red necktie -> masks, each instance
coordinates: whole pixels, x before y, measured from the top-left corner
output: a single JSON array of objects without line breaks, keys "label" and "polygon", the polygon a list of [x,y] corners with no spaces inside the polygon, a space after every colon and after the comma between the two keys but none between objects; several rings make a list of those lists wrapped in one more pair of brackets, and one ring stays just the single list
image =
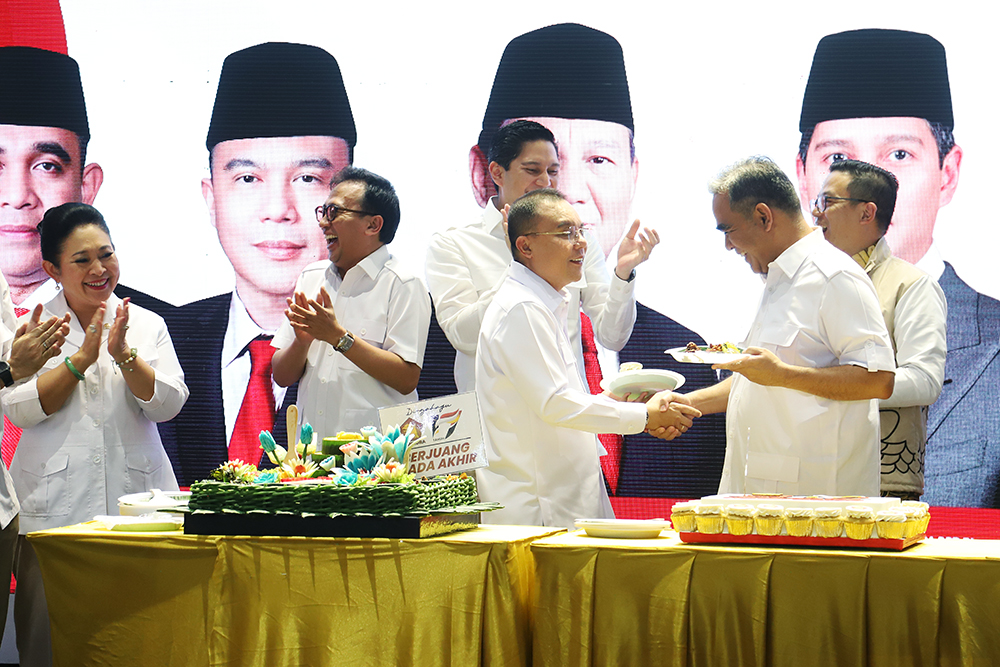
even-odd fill
[{"label": "red necktie", "polygon": [[270,430],[274,428],[275,407],[272,383],[271,361],[275,349],[270,344],[270,336],[252,340],[248,347],[251,360],[251,371],[248,385],[233,431],[228,450],[229,460],[239,459],[248,463],[259,464],[263,452],[259,446],[259,433],[263,430]]},{"label": "red necktie", "polygon": [[[5,465],[9,468],[23,430],[11,424],[6,415],[3,418],[3,429],[2,442],[0,442],[0,457]],[[23,315],[29,312],[29,308],[15,307],[15,315],[19,318]]]},{"label": "red necktie", "polygon": [[[585,370],[589,388],[592,394],[599,394],[603,391],[600,385],[602,375],[591,321],[589,317],[581,311],[581,337]],[[618,434],[601,434],[597,436],[609,454],[600,458],[605,478],[610,488],[611,495],[616,495],[619,473],[620,459],[623,447],[623,437]]]}]

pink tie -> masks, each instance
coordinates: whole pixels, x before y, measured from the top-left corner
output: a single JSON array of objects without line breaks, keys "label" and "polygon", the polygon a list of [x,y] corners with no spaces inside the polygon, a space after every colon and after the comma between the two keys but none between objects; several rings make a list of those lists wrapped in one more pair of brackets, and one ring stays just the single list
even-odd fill
[{"label": "pink tie", "polygon": [[[589,317],[581,311],[581,335],[585,372],[589,388],[592,394],[599,394],[603,391],[600,385],[602,375],[591,321]],[[616,494],[620,465],[620,459],[623,447],[623,437],[618,434],[600,434],[597,436],[609,454],[601,458],[601,464],[604,475],[610,488],[611,495]]]},{"label": "pink tie", "polygon": [[270,337],[261,337],[250,342],[248,347],[251,360],[251,371],[248,385],[233,431],[228,450],[229,460],[239,459],[248,463],[259,464],[263,453],[259,446],[259,435],[262,430],[272,430],[274,423],[275,407],[272,383],[271,361],[275,349],[270,344]]}]

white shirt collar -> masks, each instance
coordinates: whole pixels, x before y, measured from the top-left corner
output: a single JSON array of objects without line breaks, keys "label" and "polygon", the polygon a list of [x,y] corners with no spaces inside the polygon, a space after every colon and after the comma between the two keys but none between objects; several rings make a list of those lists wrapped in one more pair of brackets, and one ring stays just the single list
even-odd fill
[{"label": "white shirt collar", "polygon": [[776,267],[788,277],[794,276],[808,255],[816,248],[818,244],[826,242],[821,229],[815,228],[814,230],[788,247],[769,265],[768,276],[770,276],[772,267]]},{"label": "white shirt collar", "polygon": [[483,227],[488,230],[490,234],[499,238],[503,238],[504,234],[503,225],[503,217],[502,213],[498,207],[498,196],[492,196],[484,210],[482,218]]},{"label": "white shirt collar", "polygon": [[553,312],[569,300],[570,296],[566,290],[556,291],[549,283],[519,262],[513,261],[510,266],[510,277],[528,288],[541,299],[544,305]]},{"label": "white shirt collar", "polygon": [[234,289],[230,303],[228,323],[224,339],[221,360],[224,368],[241,356],[249,343],[261,335],[273,335],[275,331],[267,331],[261,328],[251,317],[235,289]]}]

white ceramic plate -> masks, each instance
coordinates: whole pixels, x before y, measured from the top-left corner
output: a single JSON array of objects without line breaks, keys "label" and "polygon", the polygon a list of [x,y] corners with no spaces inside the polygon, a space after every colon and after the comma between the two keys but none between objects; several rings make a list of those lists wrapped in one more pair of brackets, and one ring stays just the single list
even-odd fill
[{"label": "white ceramic plate", "polygon": [[650,539],[658,537],[663,529],[670,528],[670,522],[662,519],[642,520],[612,519],[576,519],[575,526],[584,530],[589,536],[596,537],[626,539]]},{"label": "white ceramic plate", "polygon": [[125,495],[118,498],[119,511],[122,516],[137,516],[163,510],[169,511],[172,507],[186,506],[190,498],[190,491],[169,491],[165,492],[155,489],[151,491]]},{"label": "white ceramic plate", "polygon": [[714,364],[727,363],[749,355],[742,353],[714,352],[707,351],[707,346],[699,346],[699,351],[695,352],[688,352],[685,347],[680,347],[667,350],[664,352],[670,355],[679,362],[685,363],[708,364]]},{"label": "white ceramic plate", "polygon": [[179,530],[183,528],[183,517],[160,513],[152,513],[139,516],[110,516],[104,515],[95,517],[95,521],[102,523],[108,530],[134,532],[161,531],[168,531]]},{"label": "white ceramic plate", "polygon": [[601,388],[623,398],[627,401],[641,401],[648,400],[655,392],[677,389],[685,383],[685,377],[673,371],[658,369],[640,369],[622,372],[613,378],[601,380]]}]

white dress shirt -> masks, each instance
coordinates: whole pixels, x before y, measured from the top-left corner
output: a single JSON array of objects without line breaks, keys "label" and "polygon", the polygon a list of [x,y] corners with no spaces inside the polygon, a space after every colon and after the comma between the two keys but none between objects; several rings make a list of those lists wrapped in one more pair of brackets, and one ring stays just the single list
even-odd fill
[{"label": "white dress shirt", "polygon": [[[472,391],[475,381],[475,356],[480,330],[486,310],[503,282],[512,259],[504,234],[502,216],[493,197],[485,208],[481,220],[476,224],[435,233],[430,239],[425,267],[427,280],[440,326],[456,351],[455,380],[459,392]],[[567,318],[568,331],[581,375],[586,387],[581,339],[579,313],[581,309],[592,319],[596,342],[608,350],[620,351],[629,339],[636,316],[634,282],[627,282],[609,274],[599,243],[588,234],[588,245],[582,279],[566,288],[570,296]],[[618,369],[614,355],[601,354],[603,375],[616,374]]]},{"label": "white dress shirt", "polygon": [[[719,493],[774,493],[878,496],[880,464],[878,400],[837,401],[786,388],[757,385],[738,373],[734,375],[727,408],[727,449]],[[817,368],[856,364],[872,372],[894,370],[893,352],[872,283],[853,259],[826,242],[818,228],[789,247],[769,266],[761,302],[745,345],[766,348],[790,365]]]},{"label": "white dress shirt", "polygon": [[510,265],[509,274],[486,310],[479,338],[476,363],[476,390],[480,403],[489,466],[476,471],[481,499],[503,503],[505,509],[483,514],[484,522],[572,527],[576,518],[613,517],[598,461],[603,450],[595,433],[637,434],[646,428],[646,405],[620,402],[587,392],[576,366],[577,345],[572,345],[566,331],[567,313],[574,301],[566,289],[560,293],[517,261]]},{"label": "white dress shirt", "polygon": [[[0,392],[3,408],[12,423],[24,429],[10,468],[21,505],[20,534],[90,520],[96,515],[116,514],[118,496],[154,489],[176,490],[178,485],[154,423],[171,419],[179,412],[189,394],[163,318],[136,305],[130,305],[127,342],[155,371],[154,393],[149,401],[142,401],[132,394],[102,341],[98,360],[84,372],[85,380],[78,383],[64,405],[51,415],[46,415],[38,398],[37,376],[59,366],[83,344],[85,333],[79,321],[73,316],[62,354],[49,360],[36,375]],[[46,304],[41,321],[70,311],[62,291]],[[104,339],[121,301],[113,295],[108,301],[105,319]]]},{"label": "white dress shirt", "polygon": [[[273,336],[275,332],[265,330],[255,323],[235,290],[231,298],[227,328],[224,336],[221,360],[221,378],[227,442],[232,438],[232,433],[248,387],[251,370],[251,360],[247,345],[261,335]],[[272,377],[272,388],[276,409],[281,408],[287,389],[274,383]]]},{"label": "white dress shirt", "polygon": [[[404,271],[384,245],[346,272],[343,280],[331,261],[322,261],[306,266],[298,280],[295,290],[313,299],[324,285],[333,300],[333,308],[339,322],[355,336],[377,347],[394,353],[407,362],[422,366],[430,319],[430,300],[421,279]],[[356,431],[367,425],[378,425],[378,408],[418,400],[416,391],[404,395],[367,374],[326,342],[315,340],[309,346],[305,370],[299,382],[297,401],[301,423],[311,423],[317,438],[332,436],[341,431]],[[286,319],[272,341],[272,346],[281,349],[293,343],[295,333]]]},{"label": "white dress shirt", "polygon": [[[0,359],[9,360],[14,335],[18,326],[8,284],[0,273]],[[18,513],[20,508],[14,491],[14,485],[5,465],[0,463],[2,470],[0,477],[0,528],[6,528],[10,522]],[[0,418],[0,436],[2,436],[3,420]]]},{"label": "white dress shirt", "polygon": [[[880,406],[889,408],[931,405],[941,394],[947,349],[945,325],[947,316],[947,305],[944,293],[937,281],[929,275],[925,275],[915,283],[897,300],[894,315],[894,334],[896,369],[894,389],[891,398],[880,401]],[[867,274],[877,265],[890,261],[903,261],[894,257],[884,236],[878,242],[865,268]]]}]

